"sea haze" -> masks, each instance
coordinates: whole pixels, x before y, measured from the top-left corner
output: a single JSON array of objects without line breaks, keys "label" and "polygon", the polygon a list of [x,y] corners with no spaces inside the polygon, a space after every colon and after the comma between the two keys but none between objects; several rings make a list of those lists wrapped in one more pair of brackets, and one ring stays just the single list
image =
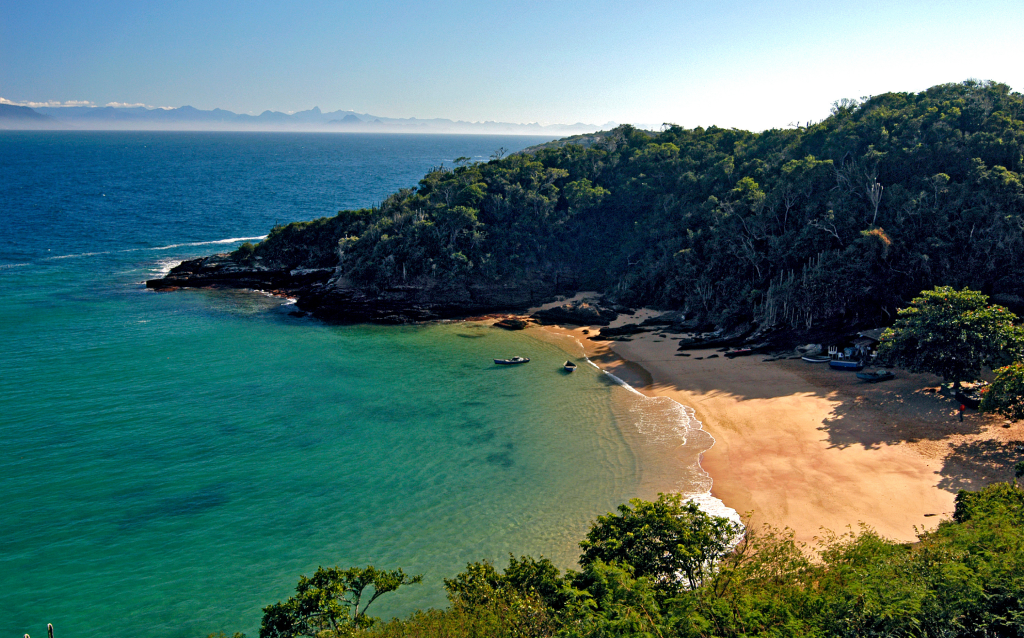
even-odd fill
[{"label": "sea haze", "polygon": [[[0,384],[1,493],[5,514],[0,521],[0,635],[40,634],[48,621],[68,637],[203,636],[216,631],[257,633],[262,607],[289,596],[298,578],[322,565],[373,565],[425,574],[425,583],[381,599],[377,613],[387,616],[445,603],[441,582],[474,560],[504,561],[508,553],[551,556],[562,568],[574,565],[578,541],[594,518],[633,496],[649,497],[666,486],[697,492],[708,487],[693,458],[667,473],[652,470],[677,453],[689,420],[679,405],[645,400],[587,364],[573,344],[538,330],[524,335],[464,322],[405,327],[331,326],[291,315],[288,301],[246,291],[148,292],[142,283],[185,258],[233,248],[246,238],[258,238],[274,225],[372,205],[399,188],[414,186],[428,169],[462,156],[483,161],[501,146],[513,151],[548,139],[527,137],[189,133],[92,133],[0,132],[0,297],[0,355],[4,363]],[[490,358],[519,354],[533,358],[527,366],[495,367]],[[571,377],[558,371],[567,355],[583,364]]]}]

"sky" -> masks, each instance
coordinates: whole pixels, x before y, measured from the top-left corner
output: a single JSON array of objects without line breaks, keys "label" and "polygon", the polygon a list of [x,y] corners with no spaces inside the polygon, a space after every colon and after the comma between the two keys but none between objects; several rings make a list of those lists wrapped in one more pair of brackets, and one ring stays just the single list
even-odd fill
[{"label": "sky", "polygon": [[667,122],[687,127],[716,125],[757,131],[824,119],[833,101],[895,91],[919,91],[934,85],[972,78],[1002,82],[1024,91],[1024,9],[1020,0],[860,0],[856,2],[723,0],[703,2],[559,1],[523,2],[374,0],[350,1],[177,0],[173,2],[117,1],[0,0],[0,98],[12,103],[140,104],[157,107],[221,108],[240,113],[291,112],[319,106],[323,111],[348,110],[380,116],[554,124],[618,122],[655,127]]}]

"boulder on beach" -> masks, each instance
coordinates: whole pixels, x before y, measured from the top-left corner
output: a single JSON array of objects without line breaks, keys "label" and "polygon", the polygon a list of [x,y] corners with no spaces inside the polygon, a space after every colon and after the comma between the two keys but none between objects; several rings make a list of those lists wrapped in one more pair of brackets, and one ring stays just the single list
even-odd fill
[{"label": "boulder on beach", "polygon": [[508,317],[498,321],[493,324],[494,326],[508,330],[524,330],[531,322],[523,318],[515,317]]},{"label": "boulder on beach", "polygon": [[573,302],[535,312],[531,317],[541,323],[550,324],[593,325],[606,326],[619,315],[613,310],[599,307],[587,302]]}]

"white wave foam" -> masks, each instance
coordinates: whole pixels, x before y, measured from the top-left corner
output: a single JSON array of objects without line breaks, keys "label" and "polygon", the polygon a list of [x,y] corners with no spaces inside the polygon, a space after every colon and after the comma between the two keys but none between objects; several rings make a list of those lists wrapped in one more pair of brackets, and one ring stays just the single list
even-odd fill
[{"label": "white wave foam", "polygon": [[[152,250],[164,250],[185,247],[191,247],[207,245],[227,244],[246,241],[261,241],[267,237],[267,235],[255,237],[239,237],[216,240],[198,242],[182,243],[152,248]],[[129,249],[132,250],[141,250],[139,249]]]},{"label": "white wave foam", "polygon": [[297,303],[297,298],[283,297],[280,296],[271,292],[260,290],[254,290],[255,293],[268,297],[281,300],[281,306],[293,305]]},{"label": "white wave foam", "polygon": [[44,258],[46,260],[61,260],[65,259],[85,257],[103,255],[111,254],[116,251],[101,251],[99,252],[94,252],[71,254],[66,255],[52,256]]},{"label": "white wave foam", "polygon": [[645,396],[626,382],[612,373],[602,369],[585,357],[588,362],[592,364],[596,368],[600,370],[617,384],[636,395],[646,398],[650,398]]},{"label": "white wave foam", "polygon": [[158,260],[153,266],[152,273],[159,278],[165,277],[174,267],[182,263],[183,260],[172,258]]},{"label": "white wave foam", "polygon": [[10,269],[30,266],[30,263],[15,263],[11,264],[0,264],[0,270]]},{"label": "white wave foam", "polygon": [[184,247],[194,247],[208,245],[215,245],[228,244],[245,241],[262,241],[267,235],[255,237],[239,237],[197,242],[181,243],[155,247],[144,247],[124,249],[112,251],[104,251],[80,253],[45,257],[44,260],[56,260],[94,256],[151,250],[166,250]]},{"label": "white wave foam", "polygon": [[[703,428],[703,424],[696,418],[695,410],[678,402],[671,398],[662,396],[650,397],[642,393],[617,376],[603,369],[584,355],[584,359],[591,365],[609,377],[618,385],[626,389],[638,398],[638,405],[633,409],[639,433],[660,438],[667,436],[677,436],[684,445],[690,432],[702,431],[711,441],[710,449],[715,443],[714,437]],[[679,492],[689,501],[695,502],[702,510],[711,515],[724,517],[742,526],[741,515],[734,509],[729,507],[711,493],[713,479],[702,467],[698,458],[697,469],[705,480],[701,481],[701,490],[696,492],[686,491]],[[572,337],[582,350],[584,345],[573,335],[565,335]],[[733,542],[739,542],[743,531]]]}]

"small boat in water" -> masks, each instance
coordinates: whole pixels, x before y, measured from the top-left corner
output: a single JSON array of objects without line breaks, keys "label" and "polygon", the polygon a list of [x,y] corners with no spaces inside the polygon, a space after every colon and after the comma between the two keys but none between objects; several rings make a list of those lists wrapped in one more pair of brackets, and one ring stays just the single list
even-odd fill
[{"label": "small boat in water", "polygon": [[895,374],[893,372],[886,370],[880,370],[882,371],[870,372],[859,372],[855,375],[860,379],[872,383],[888,380],[895,378]]},{"label": "small boat in water", "polygon": [[566,372],[572,373],[577,368],[577,364],[570,361],[566,361],[563,367]]},{"label": "small boat in water", "polygon": [[495,364],[504,365],[512,365],[526,363],[530,361],[529,357],[516,356],[508,359],[495,359],[493,360]]},{"label": "small boat in water", "polygon": [[829,365],[832,369],[848,371],[858,371],[862,370],[864,366],[859,361],[852,360],[833,359],[829,361]]}]

